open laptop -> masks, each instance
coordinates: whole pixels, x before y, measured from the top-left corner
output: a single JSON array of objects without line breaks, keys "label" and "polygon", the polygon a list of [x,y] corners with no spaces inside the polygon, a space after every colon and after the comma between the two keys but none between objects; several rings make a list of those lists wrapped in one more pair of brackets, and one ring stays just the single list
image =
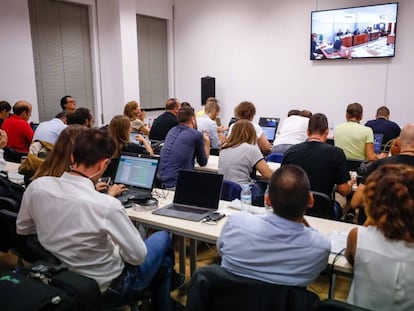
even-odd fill
[{"label": "open laptop", "polygon": [[123,204],[130,200],[134,200],[152,198],[151,193],[153,188],[158,167],[159,158],[152,158],[148,156],[138,154],[126,153],[122,153],[119,160],[114,179],[114,183],[119,184],[124,184],[129,189],[117,197]]},{"label": "open laptop", "polygon": [[382,133],[374,133],[374,150],[376,154],[377,154],[381,153],[382,149],[383,135]]},{"label": "open laptop", "polygon": [[219,174],[196,171],[182,170],[179,173],[173,201],[173,203],[154,211],[153,214],[161,215],[195,221],[200,221],[217,210],[220,198],[223,179],[223,175]]},{"label": "open laptop", "polygon": [[262,129],[267,139],[272,144],[275,138],[280,121],[280,118],[266,117],[260,117],[259,120],[259,125]]}]

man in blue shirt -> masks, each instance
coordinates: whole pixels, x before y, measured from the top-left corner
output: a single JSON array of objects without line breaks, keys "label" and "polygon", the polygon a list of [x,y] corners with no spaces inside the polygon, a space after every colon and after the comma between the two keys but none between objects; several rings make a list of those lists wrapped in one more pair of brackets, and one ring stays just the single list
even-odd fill
[{"label": "man in blue shirt", "polygon": [[237,275],[276,284],[292,286],[308,286],[320,273],[327,265],[331,246],[328,238],[309,226],[304,218],[304,214],[307,208],[313,206],[313,197],[310,191],[309,181],[305,172],[299,167],[295,165],[284,165],[272,174],[269,184],[269,196],[265,197],[267,204],[273,206],[273,213],[258,215],[242,212],[232,214],[224,225],[217,243],[217,248],[222,258],[222,267],[228,271]]},{"label": "man in blue shirt", "polygon": [[383,144],[385,144],[392,139],[396,138],[400,135],[401,129],[398,124],[394,122],[389,120],[390,110],[386,106],[382,106],[377,109],[376,116],[376,120],[370,120],[364,125],[373,129],[373,133],[383,133]]},{"label": "man in blue shirt", "polygon": [[167,134],[164,145],[161,150],[160,156],[159,173],[159,177],[166,188],[175,188],[179,170],[185,169],[190,170],[194,168],[194,160],[196,159],[200,166],[205,166],[208,160],[208,156],[210,152],[210,141],[207,135],[201,133],[196,130],[196,121],[194,111],[189,107],[182,107],[177,114],[179,124],[171,129]]}]

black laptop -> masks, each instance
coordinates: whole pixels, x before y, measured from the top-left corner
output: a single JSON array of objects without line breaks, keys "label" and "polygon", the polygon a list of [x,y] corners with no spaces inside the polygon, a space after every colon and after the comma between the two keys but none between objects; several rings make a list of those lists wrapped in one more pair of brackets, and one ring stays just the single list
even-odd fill
[{"label": "black laptop", "polygon": [[267,139],[272,144],[275,138],[280,121],[280,118],[266,117],[260,117],[259,121],[259,125],[262,129]]},{"label": "black laptop", "polygon": [[124,184],[129,189],[117,197],[122,203],[129,201],[152,198],[151,193],[153,189],[157,171],[159,159],[139,154],[122,153],[120,157],[114,179],[114,183],[119,184]]},{"label": "black laptop", "polygon": [[178,218],[194,221],[200,221],[218,209],[223,179],[223,175],[219,174],[196,171],[181,170],[178,176],[173,203],[152,212],[154,214]]}]

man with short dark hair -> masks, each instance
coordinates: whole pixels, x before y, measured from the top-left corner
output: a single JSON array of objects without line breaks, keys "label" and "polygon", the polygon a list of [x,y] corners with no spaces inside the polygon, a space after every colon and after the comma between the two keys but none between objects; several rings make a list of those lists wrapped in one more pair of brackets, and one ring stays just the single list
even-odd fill
[{"label": "man with short dark hair", "polygon": [[72,169],[59,177],[46,176],[38,178],[31,183],[25,191],[16,224],[18,233],[24,235],[36,234],[43,247],[54,255],[71,270],[96,280],[104,296],[104,302],[109,306],[125,304],[139,295],[150,285],[153,291],[153,302],[155,310],[171,310],[171,276],[173,260],[171,253],[171,240],[168,233],[163,231],[156,232],[144,242],[118,199],[96,191],[94,185],[105,170],[115,150],[115,143],[103,130],[91,129],[82,132],[75,140],[72,154],[73,162]]},{"label": "man with short dark hair", "polygon": [[32,141],[34,133],[31,127],[28,122],[31,116],[32,112],[32,108],[31,104],[26,101],[21,100],[16,102],[13,106],[13,115],[3,121],[2,128],[7,134],[8,138],[7,147],[13,149],[14,152],[22,153],[26,153],[29,151],[29,147]]},{"label": "man with short dark hair", "polygon": [[194,160],[196,159],[200,166],[205,166],[207,163],[210,150],[210,141],[207,135],[201,133],[196,130],[196,123],[194,111],[188,107],[182,107],[178,113],[178,117],[179,125],[175,126],[168,133],[164,145],[161,150],[160,157],[160,161],[158,173],[161,180],[165,187],[170,188],[175,188],[179,170],[185,169],[190,170],[194,169]]},{"label": "man with short dark hair", "polygon": [[346,118],[347,122],[337,125],[334,130],[334,139],[335,145],[343,150],[347,159],[362,160],[374,161],[379,157],[375,154],[374,147],[374,138],[372,129],[366,126],[361,125],[360,122],[363,117],[363,108],[361,104],[357,103],[353,103],[348,105],[346,112]]},{"label": "man with short dark hair", "polygon": [[304,169],[308,176],[310,181],[311,190],[321,192],[331,197],[335,184],[337,193],[338,191],[342,196],[346,196],[352,191],[352,183],[356,182],[351,180],[346,164],[346,159],[343,150],[326,143],[327,137],[329,133],[328,124],[328,120],[324,114],[318,113],[311,116],[308,127],[307,133],[308,137],[307,141],[293,146],[284,153],[282,165],[291,164],[297,165]]},{"label": "man with short dark hair", "polygon": [[87,108],[81,107],[77,109],[72,113],[67,115],[67,119],[66,117],[67,123],[68,125],[72,124],[76,124],[83,125],[89,128],[93,128],[94,121],[93,117],[89,109]]},{"label": "man with short dark hair", "polygon": [[166,103],[166,111],[156,118],[153,123],[150,130],[149,136],[150,140],[158,141],[162,141],[166,139],[167,134],[171,128],[179,124],[177,117],[178,112],[181,107],[180,101],[176,98],[169,98]]},{"label": "man with short dark hair", "polygon": [[76,101],[72,96],[68,95],[62,97],[60,103],[60,105],[62,109],[62,111],[68,113],[66,114],[70,114],[73,113],[76,109]]},{"label": "man with short dark hair", "polygon": [[1,102],[0,100],[0,129],[2,126],[2,124],[4,120],[8,118],[10,113],[11,107],[11,105],[6,101],[2,100]]},{"label": "man with short dark hair", "polygon": [[327,266],[330,249],[330,242],[328,238],[310,227],[304,218],[304,214],[307,208],[313,206],[313,197],[310,191],[309,182],[305,172],[299,167],[294,165],[286,165],[275,171],[272,176],[269,183],[269,194],[265,199],[268,205],[273,206],[273,213],[257,215],[246,212],[235,213],[231,214],[223,227],[217,243],[217,248],[222,258],[221,266],[226,270],[237,275],[262,281],[276,284],[294,286],[308,286],[320,273]]},{"label": "man with short dark hair", "polygon": [[376,116],[375,120],[371,120],[366,122],[365,126],[371,127],[374,133],[383,133],[383,142],[384,144],[395,138],[396,138],[400,135],[401,129],[398,124],[394,122],[389,120],[390,114],[390,110],[386,106],[382,106],[377,109]]}]

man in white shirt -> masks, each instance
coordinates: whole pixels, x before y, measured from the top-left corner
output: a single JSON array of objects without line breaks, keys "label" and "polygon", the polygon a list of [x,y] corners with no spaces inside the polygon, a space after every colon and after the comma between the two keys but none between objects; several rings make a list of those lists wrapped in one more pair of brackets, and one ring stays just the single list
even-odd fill
[{"label": "man in white shirt", "polygon": [[66,122],[66,114],[63,112],[59,112],[55,117],[50,120],[42,122],[37,127],[33,137],[33,141],[43,141],[47,142],[54,145],[59,136],[62,131],[67,127]]},{"label": "man in white shirt", "polygon": [[197,130],[201,132],[206,132],[210,139],[210,147],[213,149],[220,149],[221,145],[226,139],[222,132],[223,132],[223,128],[218,128],[216,121],[216,119],[220,111],[220,107],[218,103],[217,99],[211,97],[207,99],[204,111],[205,111],[205,114],[197,118]]},{"label": "man in white shirt", "polygon": [[96,191],[94,185],[105,170],[115,150],[115,142],[105,133],[95,128],[83,132],[76,138],[73,149],[73,165],[71,170],[60,177],[44,176],[33,181],[25,191],[16,224],[18,234],[25,235],[37,234],[39,240],[43,247],[54,255],[71,270],[96,280],[105,296],[105,303],[110,306],[124,304],[141,294],[143,290],[151,285],[154,295],[152,300],[157,310],[170,310],[171,275],[173,262],[170,254],[171,248],[171,241],[168,233],[162,231],[154,233],[144,242],[139,233],[130,220],[124,208],[116,198]]}]

